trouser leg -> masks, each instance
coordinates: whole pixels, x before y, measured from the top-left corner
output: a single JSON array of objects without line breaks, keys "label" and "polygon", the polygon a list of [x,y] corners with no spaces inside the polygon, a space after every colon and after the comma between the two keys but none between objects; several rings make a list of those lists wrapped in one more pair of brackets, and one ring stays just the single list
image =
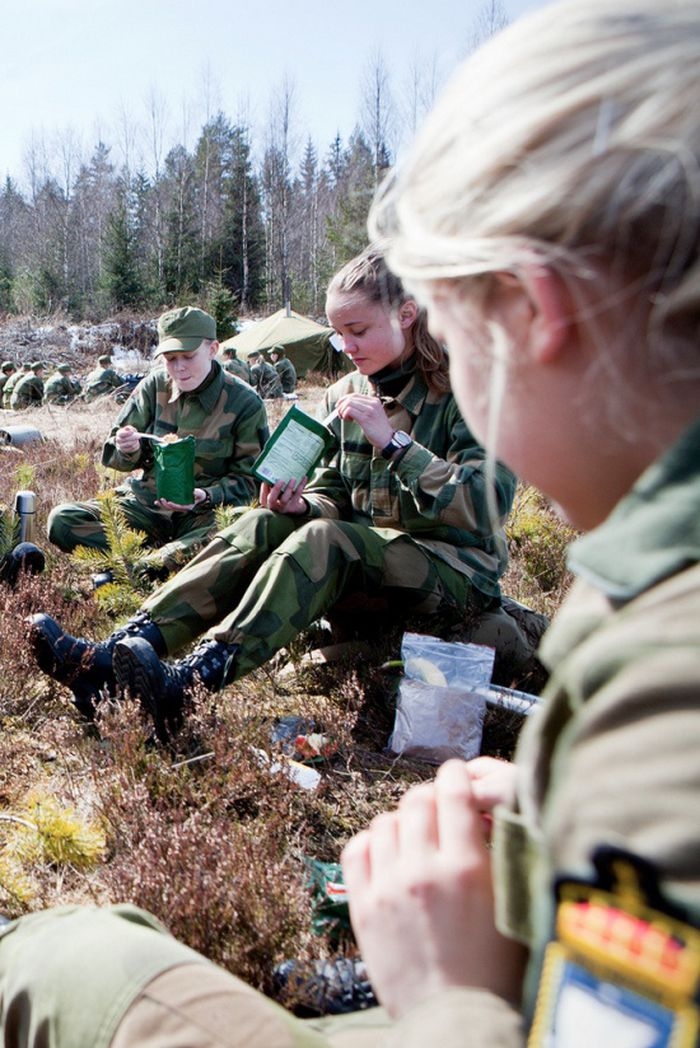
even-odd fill
[{"label": "trouser leg", "polygon": [[87,502],[60,504],[52,509],[49,515],[47,525],[47,535],[50,541],[64,552],[71,552],[80,546],[107,551],[108,547],[105,531],[100,514],[100,503],[96,500]]},{"label": "trouser leg", "polygon": [[[107,551],[109,547],[102,513],[104,502],[96,499],[84,502],[61,504],[53,509],[48,517],[47,532],[49,540],[65,552],[71,552],[80,546]],[[153,547],[160,546],[171,538],[170,518],[144,505],[134,498],[116,493],[116,503],[128,526],[145,534],[147,545]]]},{"label": "trouser leg", "polygon": [[282,542],[301,525],[294,518],[262,509],[249,511],[213,538],[188,565],[155,591],[143,606],[162,633],[169,653],[173,653],[190,643],[213,625],[222,621],[235,609],[259,568]]},{"label": "trouser leg", "polygon": [[387,592],[390,597],[399,597],[404,608],[423,613],[433,612],[446,604],[454,606],[467,599],[469,581],[402,533],[336,521],[319,520],[309,522],[294,532],[265,560],[230,614],[209,630],[208,637],[221,643],[238,645],[235,678],[240,677],[263,664],[326,611],[344,594],[358,590],[367,593]]}]

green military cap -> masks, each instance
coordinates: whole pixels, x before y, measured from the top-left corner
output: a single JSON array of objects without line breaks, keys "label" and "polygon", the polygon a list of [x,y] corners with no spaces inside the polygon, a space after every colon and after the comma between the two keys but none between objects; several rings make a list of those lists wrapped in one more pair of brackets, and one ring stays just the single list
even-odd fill
[{"label": "green military cap", "polygon": [[29,366],[29,370],[36,372],[37,371],[42,369],[46,366],[43,361],[33,361]]},{"label": "green military cap", "polygon": [[58,366],[57,370],[61,373],[68,373],[71,369],[70,365],[66,363],[63,363]]},{"label": "green military cap", "polygon": [[11,361],[7,360],[2,363],[0,370],[3,372],[7,372],[15,370],[15,364]]},{"label": "green military cap", "polygon": [[276,344],[271,347],[268,351],[268,353],[275,353],[281,356],[285,355],[284,347],[280,344]]},{"label": "green military cap", "polygon": [[159,342],[155,354],[185,352],[191,352],[197,349],[204,340],[216,340],[216,322],[213,317],[197,307],[183,307],[166,312],[159,318],[157,326]]},{"label": "green military cap", "polygon": [[111,362],[111,357],[109,354],[105,354],[98,357],[98,363],[104,367],[110,366]]}]

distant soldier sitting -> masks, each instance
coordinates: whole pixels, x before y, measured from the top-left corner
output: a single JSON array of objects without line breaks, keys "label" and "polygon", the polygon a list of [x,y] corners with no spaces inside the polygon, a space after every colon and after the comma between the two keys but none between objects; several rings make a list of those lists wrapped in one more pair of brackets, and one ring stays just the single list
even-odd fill
[{"label": "distant soldier sitting", "polygon": [[99,397],[110,393],[122,385],[124,381],[123,377],[111,367],[111,357],[108,353],[98,357],[98,366],[87,374],[81,397],[87,402],[93,401]]},{"label": "distant soldier sitting", "polygon": [[274,367],[264,359],[262,353],[257,351],[250,354],[248,358],[252,379],[252,384],[261,398],[266,399],[278,398],[283,396],[283,389],[281,379]]},{"label": "distant soldier sitting", "polygon": [[10,374],[5,383],[3,389],[2,408],[8,410],[11,408],[11,397],[15,387],[22,378],[31,371],[31,364],[26,363]]},{"label": "distant soldier sitting", "polygon": [[36,361],[30,365],[30,370],[22,376],[12,390],[10,401],[11,410],[20,410],[30,407],[40,407],[43,401],[44,391],[43,373],[44,367],[43,361]]},{"label": "distant soldier sitting", "polygon": [[2,364],[0,368],[0,403],[1,401],[5,386],[9,378],[16,373],[16,366],[12,361],[6,360]]},{"label": "distant soldier sitting", "polygon": [[227,346],[222,351],[222,368],[248,384],[252,384],[251,371],[248,363],[238,358],[236,349],[232,346]]},{"label": "distant soldier sitting", "polygon": [[297,383],[297,375],[296,370],[292,362],[286,356],[284,347],[280,345],[275,345],[269,351],[270,359],[281,380],[283,392],[286,394],[291,394],[295,392]]},{"label": "distant soldier sitting", "polygon": [[72,402],[81,391],[80,383],[70,376],[71,366],[66,363],[58,365],[55,371],[46,381],[44,391],[44,403],[62,405]]}]

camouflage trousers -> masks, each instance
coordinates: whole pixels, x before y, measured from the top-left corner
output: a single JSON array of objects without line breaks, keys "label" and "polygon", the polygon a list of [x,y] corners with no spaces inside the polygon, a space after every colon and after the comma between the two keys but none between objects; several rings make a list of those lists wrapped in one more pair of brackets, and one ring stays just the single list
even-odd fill
[{"label": "camouflage trousers", "polygon": [[[139,566],[163,567],[175,571],[212,537],[216,525],[213,511],[172,513],[148,506],[127,491],[116,490],[118,505],[130,528],[143,532],[146,537],[146,546],[154,552],[139,560]],[[71,552],[80,546],[106,551],[109,547],[101,514],[101,501],[97,499],[83,502],[67,503],[56,506],[48,516],[47,534],[50,541],[65,552]]]},{"label": "camouflage trousers", "polygon": [[357,592],[387,596],[407,611],[430,614],[447,607],[466,609],[473,591],[468,578],[402,532],[327,519],[301,519],[253,508],[219,533],[187,566],[157,590],[144,606],[163,634],[168,652],[175,652],[206,632],[207,638],[240,646],[235,675],[239,678],[269,660],[278,651],[346,595]]}]

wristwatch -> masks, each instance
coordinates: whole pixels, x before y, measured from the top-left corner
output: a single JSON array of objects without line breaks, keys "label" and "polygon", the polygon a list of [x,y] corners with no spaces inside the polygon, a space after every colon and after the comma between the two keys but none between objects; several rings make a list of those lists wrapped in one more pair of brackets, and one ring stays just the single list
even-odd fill
[{"label": "wristwatch", "polygon": [[391,440],[381,451],[381,456],[387,460],[393,460],[404,454],[413,443],[413,438],[404,431],[398,430],[393,433]]}]

